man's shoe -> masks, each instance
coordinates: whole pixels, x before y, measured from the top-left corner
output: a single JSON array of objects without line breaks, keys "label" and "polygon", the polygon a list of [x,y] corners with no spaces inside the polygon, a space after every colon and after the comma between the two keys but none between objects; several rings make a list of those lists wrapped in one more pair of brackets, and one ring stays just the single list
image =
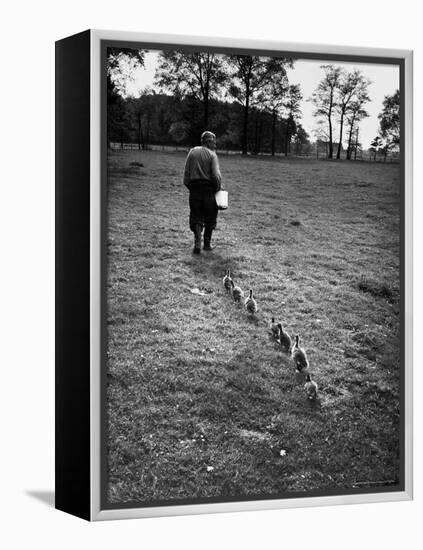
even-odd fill
[{"label": "man's shoe", "polygon": [[197,255],[201,253],[201,249],[196,247],[194,247],[193,250],[193,254],[196,254]]},{"label": "man's shoe", "polygon": [[212,251],[215,247],[210,244],[209,242],[205,242],[204,245],[203,249],[207,251]]}]

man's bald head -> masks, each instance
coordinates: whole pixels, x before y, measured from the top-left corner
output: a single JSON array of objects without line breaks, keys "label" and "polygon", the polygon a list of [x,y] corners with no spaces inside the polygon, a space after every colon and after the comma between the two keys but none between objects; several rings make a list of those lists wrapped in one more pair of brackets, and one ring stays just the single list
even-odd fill
[{"label": "man's bald head", "polygon": [[216,148],[216,135],[210,131],[206,131],[202,133],[201,138],[201,145],[205,146],[213,150]]}]

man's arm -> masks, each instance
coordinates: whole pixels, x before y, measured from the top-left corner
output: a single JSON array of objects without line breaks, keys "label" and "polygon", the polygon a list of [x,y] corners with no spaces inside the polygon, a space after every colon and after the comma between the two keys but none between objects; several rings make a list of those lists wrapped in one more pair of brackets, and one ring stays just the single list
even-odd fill
[{"label": "man's arm", "polygon": [[184,185],[189,189],[190,189],[190,171],[189,164],[190,164],[189,160],[190,158],[190,154],[188,153],[185,164],[183,181]]},{"label": "man's arm", "polygon": [[218,159],[216,154],[213,154],[212,157],[211,174],[212,180],[215,186],[215,191],[219,191],[221,188],[221,174]]}]

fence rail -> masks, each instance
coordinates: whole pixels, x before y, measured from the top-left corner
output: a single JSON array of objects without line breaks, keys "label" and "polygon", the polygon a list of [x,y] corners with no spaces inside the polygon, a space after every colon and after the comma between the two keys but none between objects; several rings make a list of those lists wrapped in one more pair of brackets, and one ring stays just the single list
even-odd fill
[{"label": "fence rail", "polygon": [[[374,153],[366,152],[361,152],[356,158],[352,158],[350,162],[359,161],[386,163],[399,163],[400,159],[399,154],[393,154],[389,155],[385,158],[383,154],[377,154],[375,159]],[[149,144],[147,150],[150,151],[177,152],[188,152],[190,148],[189,146],[166,145],[156,144]],[[303,154],[288,153],[288,158],[326,160],[327,156],[323,151],[315,152],[311,153]],[[119,143],[113,142],[109,144],[111,150],[119,150],[142,151],[143,149],[136,143]],[[241,150],[218,149],[217,152],[220,155],[241,155]],[[267,152],[262,152],[253,156],[262,157],[272,157],[271,153]],[[285,158],[285,153],[277,153],[273,156],[277,158]],[[342,151],[340,160],[346,160],[346,152]]]}]

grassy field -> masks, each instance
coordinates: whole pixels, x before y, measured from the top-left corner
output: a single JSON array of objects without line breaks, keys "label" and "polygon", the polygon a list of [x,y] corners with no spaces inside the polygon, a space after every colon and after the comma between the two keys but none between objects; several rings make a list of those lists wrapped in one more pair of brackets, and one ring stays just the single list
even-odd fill
[{"label": "grassy field", "polygon": [[[399,425],[400,377],[399,234],[400,226],[399,165],[260,158],[221,157],[221,171],[230,196],[230,209],[220,214],[214,238],[215,251],[192,256],[192,234],[188,228],[188,194],[181,182],[185,154],[179,153],[140,152],[114,152],[109,155],[108,318],[107,412],[108,416],[108,498],[110,503],[161,501],[183,499],[264,497],[313,490],[365,490],[398,483],[400,458]],[[281,320],[291,336],[299,332],[310,361],[310,371],[319,385],[319,399],[309,403],[291,361],[271,339],[269,327],[271,315]],[[243,290],[254,289],[259,309],[255,317],[248,316],[242,306],[233,303],[221,284],[227,267]],[[203,295],[191,293],[194,287],[204,291]],[[131,166],[134,161],[143,163],[143,167]]]}]

